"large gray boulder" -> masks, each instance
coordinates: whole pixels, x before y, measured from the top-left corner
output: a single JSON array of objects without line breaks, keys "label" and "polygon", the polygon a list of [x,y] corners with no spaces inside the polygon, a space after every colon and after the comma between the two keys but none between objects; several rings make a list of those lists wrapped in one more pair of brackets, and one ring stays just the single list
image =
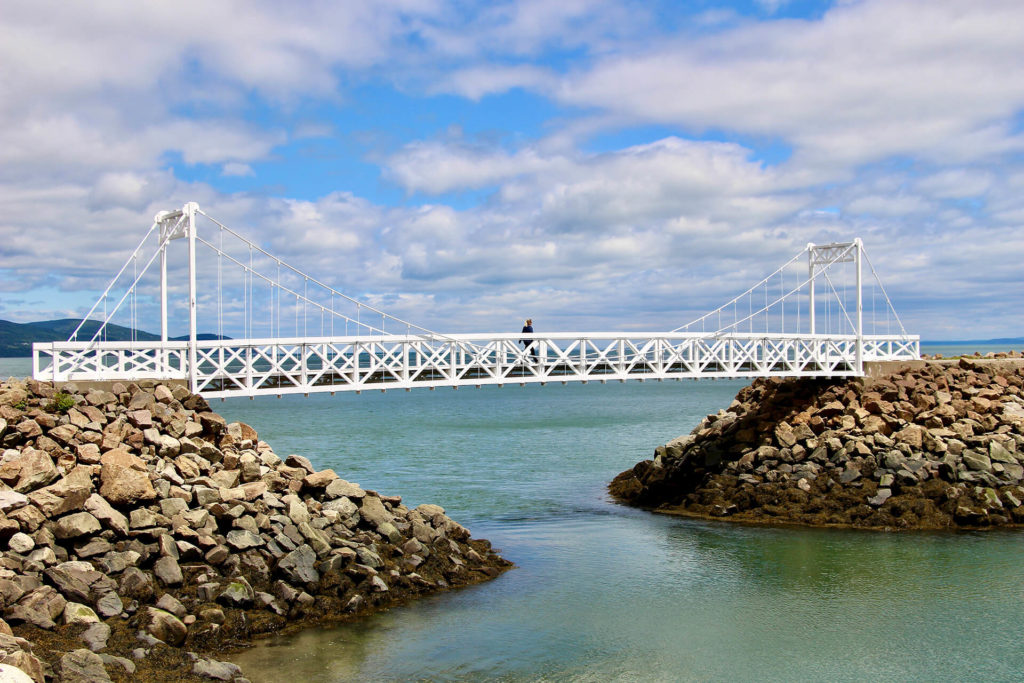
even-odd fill
[{"label": "large gray boulder", "polygon": [[290,583],[302,585],[307,584],[316,584],[319,580],[319,574],[314,567],[317,557],[313,549],[308,544],[303,544],[283,557],[278,564],[278,569],[283,573]]},{"label": "large gray boulder", "polygon": [[61,683],[97,683],[111,680],[99,655],[85,648],[81,648],[65,654],[60,660],[58,667]]},{"label": "large gray boulder", "polygon": [[64,623],[69,625],[92,624],[97,624],[100,622],[99,618],[92,608],[84,604],[73,602],[68,602],[65,607],[63,618]]},{"label": "large gray boulder", "polygon": [[231,582],[227,586],[220,594],[217,598],[217,601],[229,606],[242,608],[252,606],[254,598],[254,591],[244,578],[239,577],[239,579]]},{"label": "large gray boulder", "polygon": [[366,520],[376,528],[385,523],[391,523],[394,519],[393,515],[385,508],[380,498],[376,496],[366,496],[363,500],[359,511],[362,518]]},{"label": "large gray boulder", "polygon": [[240,667],[230,662],[224,662],[206,659],[198,659],[193,666],[193,673],[200,676],[216,680],[229,681],[242,674]]},{"label": "large gray boulder", "polygon": [[180,585],[183,581],[183,575],[179,564],[172,556],[165,556],[160,558],[154,563],[153,570],[154,574],[159,581],[166,586],[173,586]]},{"label": "large gray boulder", "polygon": [[147,607],[147,613],[148,621],[146,627],[147,631],[156,638],[172,646],[177,646],[183,643],[187,635],[187,628],[183,622],[172,614],[163,610],[153,607]]},{"label": "large gray boulder", "polygon": [[87,512],[79,512],[59,518],[54,527],[53,534],[59,539],[70,539],[99,532],[102,528],[99,521],[91,514]]}]

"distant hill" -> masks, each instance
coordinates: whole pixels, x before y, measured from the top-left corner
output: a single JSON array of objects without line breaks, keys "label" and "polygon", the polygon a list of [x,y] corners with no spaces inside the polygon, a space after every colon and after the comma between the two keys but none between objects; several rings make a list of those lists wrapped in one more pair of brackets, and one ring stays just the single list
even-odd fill
[{"label": "distant hill", "polygon": [[1024,345],[1024,337],[1005,338],[960,340],[922,340],[921,344],[938,345],[967,345],[971,344],[986,345]]},{"label": "distant hill", "polygon": [[[60,319],[54,320],[22,323],[0,320],[0,357],[20,357],[31,356],[33,342],[65,341],[72,334],[79,323],[80,319]],[[133,333],[131,328],[113,324],[109,324],[106,329],[105,339],[109,341],[132,341]],[[78,335],[80,341],[89,341],[101,325],[94,321],[86,321]],[[134,339],[141,341],[159,341],[160,335],[136,329]],[[202,340],[210,340],[227,337],[204,333],[197,336]],[[188,335],[171,338],[176,341],[187,341]]]}]

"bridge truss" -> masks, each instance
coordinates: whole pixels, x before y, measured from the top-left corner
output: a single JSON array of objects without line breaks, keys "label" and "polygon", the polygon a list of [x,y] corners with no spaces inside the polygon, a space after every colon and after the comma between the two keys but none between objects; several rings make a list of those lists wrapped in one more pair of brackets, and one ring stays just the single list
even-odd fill
[{"label": "bridge truss", "polygon": [[[442,334],[420,327],[340,292],[288,264],[209,216],[191,202],[179,211],[158,213],[148,234],[69,341],[34,344],[33,375],[38,379],[57,381],[169,379],[187,380],[193,392],[214,397],[539,383],[776,376],[837,377],[862,375],[864,361],[918,358],[919,338],[906,333],[859,241],[809,246],[786,264],[725,305],[671,332],[516,334]],[[187,239],[187,290],[188,338],[175,340],[168,338],[169,313],[168,247],[177,239]],[[159,302],[161,337],[137,335],[139,315]],[[114,315],[126,309],[132,337],[110,340]],[[865,318],[863,265],[871,269],[870,307]],[[197,277],[216,273],[216,285],[202,292]],[[225,323],[244,332],[241,339],[225,338]],[[144,278],[159,258],[159,282]],[[201,323],[218,332],[200,339]],[[200,231],[200,217],[205,221],[212,234]]]}]

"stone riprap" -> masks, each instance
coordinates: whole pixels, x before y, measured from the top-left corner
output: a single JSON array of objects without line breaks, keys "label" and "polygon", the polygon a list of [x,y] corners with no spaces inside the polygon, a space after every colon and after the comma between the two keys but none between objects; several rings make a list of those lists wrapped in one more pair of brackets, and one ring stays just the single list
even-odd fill
[{"label": "stone riprap", "polygon": [[896,529],[975,528],[1024,524],[1024,361],[1012,359],[966,359],[910,362],[872,367],[868,377],[850,380],[760,379],[740,391],[728,409],[706,417],[691,433],[656,449],[654,460],[645,460],[615,478],[608,489],[621,502],[666,513],[749,522]]},{"label": "stone riprap", "polygon": [[19,668],[36,681],[167,680],[246,680],[235,665],[215,659],[217,651],[242,645],[260,635],[332,620],[354,618],[418,595],[495,578],[511,565],[436,505],[404,506],[399,496],[386,496],[341,479],[332,469],[317,471],[308,459],[294,454],[282,459],[246,423],[227,423],[198,395],[152,382],[115,384],[107,390],[80,391],[74,386],[11,379],[0,388],[0,663]]}]

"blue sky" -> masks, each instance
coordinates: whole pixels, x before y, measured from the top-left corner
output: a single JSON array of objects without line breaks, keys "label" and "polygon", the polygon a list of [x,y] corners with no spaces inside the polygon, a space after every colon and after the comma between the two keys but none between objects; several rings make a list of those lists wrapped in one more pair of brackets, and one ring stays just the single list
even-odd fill
[{"label": "blue sky", "polygon": [[129,255],[157,212],[197,200],[208,213],[344,292],[388,305],[391,313],[443,332],[511,329],[531,315],[542,329],[671,329],[731,298],[810,243],[862,237],[908,330],[930,339],[1024,336],[1024,5],[1015,0],[884,0],[697,2],[590,0],[499,2],[392,0],[369,3],[295,2],[68,3],[0,1],[0,318],[21,321],[82,315]]}]

